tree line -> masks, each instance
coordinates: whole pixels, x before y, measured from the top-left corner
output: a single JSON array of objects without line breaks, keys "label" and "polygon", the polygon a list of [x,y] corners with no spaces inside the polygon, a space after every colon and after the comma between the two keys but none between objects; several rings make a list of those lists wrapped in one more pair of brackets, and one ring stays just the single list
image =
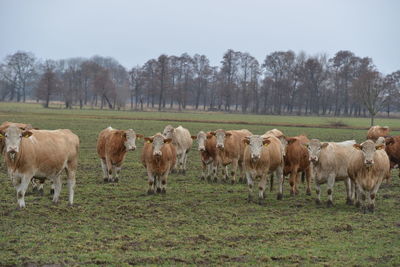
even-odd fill
[{"label": "tree line", "polygon": [[77,104],[81,108],[87,105],[100,108],[141,110],[148,108],[161,110],[170,109],[195,109],[264,114],[292,114],[346,116],[374,116],[381,111],[389,113],[400,109],[400,70],[387,75],[380,73],[370,57],[359,57],[350,51],[339,51],[331,58],[324,54],[308,56],[305,52],[281,51],[272,52],[261,62],[248,53],[229,49],[224,53],[219,66],[212,66],[207,56],[196,54],[192,57],[186,53],[179,56],[161,54],[158,58],[151,59],[142,65],[127,69],[113,58],[97,56],[90,58],[73,58],[58,60],[39,60],[31,53],[20,51],[6,57],[0,65],[0,100],[24,102],[28,99],[41,101],[46,108],[52,100],[62,101],[67,109]]}]

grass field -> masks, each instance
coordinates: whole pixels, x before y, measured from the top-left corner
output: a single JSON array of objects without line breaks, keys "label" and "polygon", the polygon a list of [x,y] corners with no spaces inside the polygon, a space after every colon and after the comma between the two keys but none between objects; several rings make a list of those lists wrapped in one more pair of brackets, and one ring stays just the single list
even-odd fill
[{"label": "grass field", "polygon": [[[305,185],[300,185],[300,195],[292,198],[289,194],[289,186],[286,181],[283,201],[276,200],[276,187],[273,193],[267,192],[266,206],[246,202],[247,185],[210,184],[199,180],[200,166],[199,155],[195,148],[189,154],[189,170],[185,176],[174,174],[169,176],[167,195],[146,196],[147,183],[144,169],[139,161],[143,141],[137,141],[138,150],[129,153],[121,173],[120,183],[104,184],[99,161],[95,150],[96,138],[99,131],[109,125],[123,129],[132,128],[138,133],[151,135],[162,130],[168,122],[158,119],[197,120],[181,123],[194,135],[200,130],[213,130],[218,128],[235,129],[247,128],[254,133],[260,134],[271,128],[261,125],[243,125],[236,122],[305,124],[311,127],[278,127],[288,135],[306,134],[311,138],[318,138],[329,141],[351,139],[362,141],[366,134],[364,130],[316,128],[328,122],[329,118],[309,117],[287,117],[200,113],[175,113],[117,112],[113,111],[42,109],[40,105],[0,104],[0,122],[7,120],[28,123],[42,129],[68,128],[80,136],[81,146],[74,208],[67,207],[67,190],[64,184],[59,205],[52,205],[47,182],[44,196],[31,194],[25,198],[27,209],[16,210],[16,194],[2,161],[0,168],[0,266],[26,265],[37,266],[48,264],[80,266],[85,265],[209,265],[334,266],[400,266],[400,181],[395,170],[391,185],[383,185],[378,193],[376,213],[364,215],[355,208],[345,205],[344,187],[342,183],[336,185],[334,195],[335,207],[315,206],[314,199],[315,193],[311,196],[305,196]],[[369,119],[340,119],[350,126],[368,128]],[[377,124],[400,127],[399,120],[377,120]],[[202,122],[211,120],[233,122],[229,124]],[[326,186],[321,197],[326,201]]]}]

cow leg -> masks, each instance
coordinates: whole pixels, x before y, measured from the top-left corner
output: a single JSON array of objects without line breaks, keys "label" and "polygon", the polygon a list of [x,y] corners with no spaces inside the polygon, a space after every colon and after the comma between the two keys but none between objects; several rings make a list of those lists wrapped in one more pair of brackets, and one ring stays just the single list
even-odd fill
[{"label": "cow leg", "polygon": [[76,182],[76,172],[75,170],[67,169],[66,168],[66,172],[68,177],[67,183],[69,195],[69,203],[68,201],[69,206],[71,206],[73,205],[74,195],[74,190]]},{"label": "cow leg", "polygon": [[365,213],[367,212],[366,200],[367,196],[366,193],[360,184],[357,183],[357,192],[358,196],[359,206],[361,206],[361,210]]},{"label": "cow leg", "polygon": [[112,181],[113,173],[113,168],[112,164],[111,159],[110,160],[107,156],[106,158],[106,162],[108,177],[108,182],[111,182]]},{"label": "cow leg", "polygon": [[312,174],[311,167],[308,167],[304,174],[304,172],[303,171],[303,175],[305,174],[306,182],[307,182],[307,186],[306,195],[312,196],[311,195],[311,180]]},{"label": "cow leg", "polygon": [[206,166],[207,170],[207,177],[206,175],[207,180],[210,180],[211,179],[211,175],[213,167],[212,161],[210,164],[209,162]]},{"label": "cow leg", "polygon": [[382,182],[382,180],[380,181],[378,181],[375,185],[371,193],[370,194],[370,204],[368,208],[370,212],[374,212],[375,206],[375,201],[377,192],[379,189]]},{"label": "cow leg", "polygon": [[231,184],[235,184],[236,180],[236,176],[238,168],[238,160],[233,160],[232,163],[231,180]]},{"label": "cow leg", "polygon": [[161,175],[156,175],[155,178],[156,191],[157,193],[161,193]]},{"label": "cow leg", "polygon": [[327,190],[328,198],[327,205],[328,207],[332,207],[333,205],[333,189],[335,182],[335,174],[330,174],[328,175],[327,184]]},{"label": "cow leg", "polygon": [[57,204],[59,199],[60,194],[62,185],[61,181],[61,177],[58,173],[53,179],[54,188],[53,203]]},{"label": "cow leg", "polygon": [[347,179],[345,179],[344,183],[345,183],[347,199],[346,200],[346,204],[349,205],[353,205],[352,194],[352,186],[351,181],[348,177]]},{"label": "cow leg", "polygon": [[188,155],[187,153],[189,152],[185,151],[183,161],[183,168],[182,172],[185,176],[186,174],[186,167]]},{"label": "cow leg", "polygon": [[[167,193],[166,192],[167,184],[167,180],[168,172],[167,172],[160,176],[161,180],[160,178],[161,188],[160,193],[163,194]],[[157,190],[158,192],[158,189]]]},{"label": "cow leg", "polygon": [[298,166],[292,166],[292,169],[290,174],[289,183],[291,187],[290,195],[291,194],[293,196],[297,194],[297,182],[298,170]]},{"label": "cow leg", "polygon": [[32,192],[34,192],[38,191],[38,187],[39,185],[36,180],[37,179],[33,178],[31,180],[32,188]]},{"label": "cow leg", "polygon": [[25,203],[24,199],[25,193],[28,188],[29,184],[31,180],[31,177],[26,176],[22,176],[24,177],[21,177],[19,183],[15,186],[17,193],[17,197],[18,207],[21,208],[25,208]]},{"label": "cow leg", "polygon": [[119,180],[119,174],[121,170],[121,166],[113,165],[113,180],[114,182],[118,182]]},{"label": "cow leg", "polygon": [[107,165],[105,160],[101,159],[100,162],[101,160],[101,165],[103,173],[103,180],[104,182],[108,182],[108,179],[109,175],[108,177]]},{"label": "cow leg", "polygon": [[149,170],[151,169],[147,169],[148,177],[148,186],[149,184],[147,192],[148,195],[156,193],[155,192],[155,178],[151,171]]},{"label": "cow leg", "polygon": [[283,196],[283,189],[284,179],[283,170],[283,166],[279,166],[275,172],[275,173],[279,180],[279,191],[277,195],[277,199],[280,200],[282,200]]},{"label": "cow leg", "polygon": [[[205,180],[206,176],[206,169],[208,169],[208,165],[204,163],[204,161],[201,162],[202,166],[202,170],[200,178],[201,180]],[[208,179],[208,176],[207,177]]]},{"label": "cow leg", "polygon": [[246,172],[246,176],[248,188],[248,197],[247,201],[250,202],[252,201],[253,195],[253,189],[254,183],[250,172]]},{"label": "cow leg", "polygon": [[258,201],[259,199],[259,204],[262,205],[264,204],[264,194],[266,187],[267,181],[267,177],[268,171],[261,175],[261,178],[259,184],[259,194]]},{"label": "cow leg", "polygon": [[321,185],[317,180],[316,183],[316,194],[317,196],[315,202],[316,200],[316,204],[319,204],[317,205],[321,204]]},{"label": "cow leg", "polygon": [[274,191],[273,190],[274,180],[274,175],[272,172],[270,175],[270,192]]}]

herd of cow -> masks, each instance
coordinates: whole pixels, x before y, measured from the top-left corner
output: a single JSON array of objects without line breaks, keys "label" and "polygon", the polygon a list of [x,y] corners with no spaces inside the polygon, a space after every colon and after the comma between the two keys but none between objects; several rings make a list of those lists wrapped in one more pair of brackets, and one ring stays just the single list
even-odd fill
[{"label": "herd of cow", "polygon": [[[248,130],[220,130],[205,132],[201,131],[195,136],[191,136],[188,130],[180,126],[175,128],[168,124],[163,132],[150,137],[144,137],[132,130],[118,130],[108,127],[100,132],[97,141],[97,152],[100,158],[105,182],[116,182],[127,152],[136,149],[136,139],[144,138],[144,145],[141,157],[141,161],[148,173],[148,194],[166,193],[168,173],[176,171],[185,175],[188,151],[192,148],[193,140],[197,140],[202,166],[201,179],[218,182],[218,170],[222,169],[222,180],[236,183],[236,173],[240,170],[239,181],[248,182],[248,200],[252,202],[254,181],[258,178],[258,203],[263,204],[269,175],[271,192],[275,176],[279,181],[278,199],[282,199],[285,176],[289,176],[290,194],[297,195],[300,177],[307,182],[307,195],[311,195],[311,181],[315,182],[317,195],[316,202],[320,203],[321,184],[327,183],[328,207],[333,205],[333,189],[336,181],[344,181],[346,188],[347,204],[360,206],[364,212],[374,212],[376,194],[383,180],[390,179],[390,170],[400,163],[400,136],[389,136],[389,127],[373,126],[368,132],[366,141],[358,145],[354,140],[339,142],[322,142],[317,139],[310,140],[304,135],[288,137],[275,128],[262,135],[254,135]],[[66,170],[69,195],[69,205],[73,204],[75,180],[78,163],[79,145],[79,137],[67,129],[51,130],[41,130],[34,128],[29,124],[5,122],[0,125],[0,151],[4,158],[8,173],[17,192],[18,208],[25,207],[24,195],[31,182],[42,189],[45,178],[52,180],[53,202],[58,203],[61,189],[61,172]]]}]

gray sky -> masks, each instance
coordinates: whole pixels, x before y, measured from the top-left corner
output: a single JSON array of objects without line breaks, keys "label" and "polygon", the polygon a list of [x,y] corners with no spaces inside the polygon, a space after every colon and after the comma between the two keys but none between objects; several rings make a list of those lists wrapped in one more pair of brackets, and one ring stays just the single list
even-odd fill
[{"label": "gray sky", "polygon": [[350,50],[360,57],[368,56],[373,58],[375,64],[380,71],[387,74],[400,69],[400,1],[394,0],[270,0],[197,0],[146,0],[140,1],[130,0],[63,0],[0,0],[0,57],[2,61],[7,54],[20,50],[33,52],[40,59],[58,59],[72,57],[90,57],[95,54],[114,57],[127,68],[143,63],[164,53],[171,55],[179,55],[186,52],[191,55],[198,53],[207,55],[213,65],[218,65],[224,52],[229,48],[250,53],[262,62],[267,54],[279,50],[303,51],[312,55],[325,52],[331,57],[339,50]]}]

